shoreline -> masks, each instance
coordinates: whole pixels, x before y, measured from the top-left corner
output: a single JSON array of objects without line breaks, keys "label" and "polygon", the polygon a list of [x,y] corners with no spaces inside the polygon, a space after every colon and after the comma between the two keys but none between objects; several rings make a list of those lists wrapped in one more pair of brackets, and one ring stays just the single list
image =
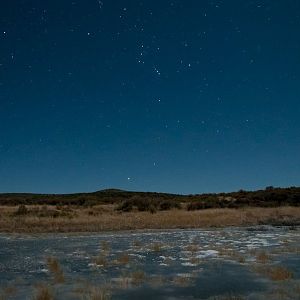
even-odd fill
[{"label": "shoreline", "polygon": [[124,235],[139,234],[172,233],[180,231],[186,232],[201,231],[208,231],[231,230],[248,230],[249,232],[254,231],[270,231],[278,229],[295,230],[300,231],[300,225],[280,225],[262,224],[260,225],[255,225],[233,226],[215,227],[181,228],[172,228],[150,229],[123,230],[100,231],[96,232],[91,231],[81,232],[35,232],[31,233],[23,232],[0,232],[0,238],[10,238],[12,237],[17,239],[34,238],[47,238],[51,237],[55,238],[62,237],[60,238],[79,237],[95,237],[101,235],[105,236],[106,235],[116,235],[120,236]]}]

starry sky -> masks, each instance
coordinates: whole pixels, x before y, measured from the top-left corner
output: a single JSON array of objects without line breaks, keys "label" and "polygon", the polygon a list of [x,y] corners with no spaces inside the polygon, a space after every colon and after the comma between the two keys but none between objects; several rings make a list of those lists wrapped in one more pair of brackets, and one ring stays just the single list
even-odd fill
[{"label": "starry sky", "polygon": [[92,191],[108,188],[190,194],[195,193],[258,189],[268,186],[291,186],[300,184],[300,1],[296,0],[163,0],[159,1],[149,0],[14,0],[0,2],[0,192],[29,192],[62,193]]}]

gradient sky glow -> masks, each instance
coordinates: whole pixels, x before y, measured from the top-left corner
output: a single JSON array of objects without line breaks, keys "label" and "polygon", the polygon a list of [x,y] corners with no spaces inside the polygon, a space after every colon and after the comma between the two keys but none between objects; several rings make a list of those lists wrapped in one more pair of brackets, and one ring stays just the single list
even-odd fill
[{"label": "gradient sky glow", "polygon": [[188,193],[213,192],[263,188],[268,185],[289,186],[300,184],[300,1],[296,0],[209,0],[161,0],[101,0],[17,0],[0,2],[0,192],[32,192],[59,193],[93,191],[111,187],[131,190]]}]

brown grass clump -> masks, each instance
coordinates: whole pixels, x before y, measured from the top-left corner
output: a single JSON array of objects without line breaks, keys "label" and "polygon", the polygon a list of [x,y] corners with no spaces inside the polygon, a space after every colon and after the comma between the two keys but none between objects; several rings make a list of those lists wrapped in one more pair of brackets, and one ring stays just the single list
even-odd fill
[{"label": "brown grass clump", "polygon": [[286,268],[281,266],[277,267],[275,267],[270,269],[268,273],[269,276],[272,280],[277,281],[281,281],[288,280],[293,278],[293,273]]},{"label": "brown grass clump", "polygon": [[46,285],[40,285],[36,287],[36,292],[32,299],[35,300],[52,300],[54,299],[53,294],[50,288]]},{"label": "brown grass clump", "polygon": [[187,245],[185,248],[185,250],[193,253],[197,252],[199,250],[199,246],[198,245],[193,243],[194,244]]},{"label": "brown grass clump", "polygon": [[269,254],[268,254],[264,251],[262,251],[256,254],[256,261],[262,264],[264,264],[270,261],[270,259],[271,259]]},{"label": "brown grass clump", "polygon": [[143,283],[146,277],[144,272],[140,270],[138,271],[136,271],[131,274],[132,282],[134,285],[138,285]]},{"label": "brown grass clump", "polygon": [[240,255],[237,256],[237,261],[242,264],[244,264],[246,262],[246,258],[244,256]]},{"label": "brown grass clump", "polygon": [[101,241],[101,248],[103,252],[108,253],[110,252],[110,246],[109,242],[105,241]]},{"label": "brown grass clump", "polygon": [[106,256],[102,254],[99,255],[93,259],[94,263],[99,266],[104,267],[106,267],[108,265],[108,261]]},{"label": "brown grass clump", "polygon": [[98,265],[99,266],[105,267],[107,266],[109,262],[108,261],[108,256],[110,252],[110,244],[106,241],[101,241],[101,249],[99,255],[97,256],[93,259],[94,263]]},{"label": "brown grass clump", "polygon": [[158,242],[157,242],[155,243],[154,243],[150,245],[150,249],[155,252],[161,252],[163,248],[163,244]]},{"label": "brown grass clump", "polygon": [[285,267],[281,266],[272,267],[254,266],[252,269],[253,271],[269,278],[274,281],[283,281],[288,280],[293,278],[293,273]]},{"label": "brown grass clump", "polygon": [[125,253],[121,255],[117,258],[116,262],[117,264],[126,265],[128,264],[130,260],[130,256],[126,253]]},{"label": "brown grass clump", "polygon": [[64,274],[62,269],[57,259],[53,257],[48,257],[47,260],[47,265],[49,270],[52,274],[54,277],[54,282],[57,283],[64,283],[65,281]]},{"label": "brown grass clump", "polygon": [[98,287],[92,287],[88,292],[86,296],[85,294],[84,300],[107,300],[111,299],[111,294],[109,290],[110,289]]}]

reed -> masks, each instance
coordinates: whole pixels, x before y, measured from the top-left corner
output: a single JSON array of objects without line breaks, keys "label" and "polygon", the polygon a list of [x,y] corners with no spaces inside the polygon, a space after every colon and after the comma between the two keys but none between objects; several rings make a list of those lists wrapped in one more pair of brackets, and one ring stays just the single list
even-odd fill
[{"label": "reed", "polygon": [[32,300],[54,300],[53,294],[51,288],[47,285],[43,284],[36,287],[35,295],[33,296]]},{"label": "reed", "polygon": [[54,280],[55,283],[64,283],[65,281],[65,279],[64,274],[59,262],[58,261],[55,257],[48,257],[47,260],[47,265],[50,272],[52,273]]},{"label": "reed", "polygon": [[[97,215],[90,215],[90,208],[78,207],[72,207],[71,212],[65,213],[53,211],[53,207],[36,209],[36,206],[26,206],[26,207],[29,212],[25,214],[15,215],[16,207],[0,206],[0,232],[32,233],[53,232],[91,232],[145,229],[163,229],[186,228],[224,227],[229,226],[244,226],[262,224],[268,224],[274,222],[274,215],[276,215],[277,221],[283,220],[291,224],[300,222],[300,207],[257,208],[225,209],[210,209],[195,211],[190,211],[175,209],[167,211],[159,211],[153,215],[146,212],[134,211],[126,213],[116,212],[112,206],[102,207],[101,218]],[[64,210],[69,211],[66,207]]]}]

